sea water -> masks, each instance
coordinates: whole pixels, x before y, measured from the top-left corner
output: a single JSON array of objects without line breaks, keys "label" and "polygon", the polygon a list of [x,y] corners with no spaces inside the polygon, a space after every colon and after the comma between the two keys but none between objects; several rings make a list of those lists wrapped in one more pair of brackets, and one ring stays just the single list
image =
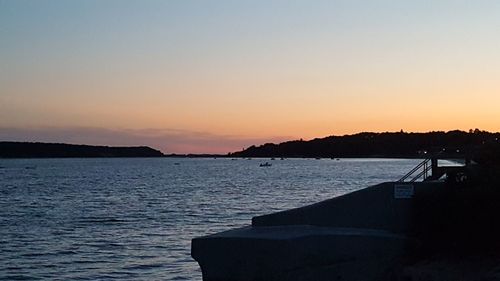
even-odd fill
[{"label": "sea water", "polygon": [[[215,159],[130,158],[126,159],[32,159],[0,160],[0,280],[201,280],[201,273],[197,264],[190,256],[190,243],[192,238],[233,228],[248,225],[254,216],[301,206],[337,196],[385,181],[395,181],[416,165],[420,160],[372,159],[289,159],[273,161],[269,159]],[[259,163],[271,162],[271,167],[260,167]]]}]

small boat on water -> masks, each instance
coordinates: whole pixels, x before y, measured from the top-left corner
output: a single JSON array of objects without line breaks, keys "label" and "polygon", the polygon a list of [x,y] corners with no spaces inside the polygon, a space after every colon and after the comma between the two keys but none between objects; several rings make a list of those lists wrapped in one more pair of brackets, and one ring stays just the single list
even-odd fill
[{"label": "small boat on water", "polygon": [[272,166],[272,164],[268,162],[264,162],[266,163],[262,163],[261,162],[260,167],[268,167]]}]

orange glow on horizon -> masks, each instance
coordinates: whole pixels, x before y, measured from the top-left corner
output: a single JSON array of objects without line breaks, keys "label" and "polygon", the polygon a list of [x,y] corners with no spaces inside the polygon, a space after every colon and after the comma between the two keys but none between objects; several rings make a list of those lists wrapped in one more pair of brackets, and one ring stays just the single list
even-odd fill
[{"label": "orange glow on horizon", "polygon": [[[153,129],[161,133],[157,136],[144,136],[142,140],[181,150],[211,151],[234,150],[256,142],[319,137],[350,134],[366,131],[380,132],[401,130],[418,132],[478,129],[500,132],[500,83],[500,51],[498,4],[491,2],[464,3],[374,2],[366,3],[327,1],[273,5],[265,1],[203,4],[206,9],[194,9],[192,1],[154,1],[145,5],[129,1],[91,6],[82,1],[54,2],[54,8],[34,2],[21,4],[8,0],[0,11],[2,45],[0,58],[0,128],[65,128],[61,131],[83,128],[98,128],[123,132]],[[73,140],[68,136],[46,130],[54,139]],[[113,142],[115,138],[102,133],[96,142]],[[140,143],[140,137],[133,133],[131,143]],[[69,12],[63,22],[58,9]],[[87,13],[73,13],[84,9]]]}]

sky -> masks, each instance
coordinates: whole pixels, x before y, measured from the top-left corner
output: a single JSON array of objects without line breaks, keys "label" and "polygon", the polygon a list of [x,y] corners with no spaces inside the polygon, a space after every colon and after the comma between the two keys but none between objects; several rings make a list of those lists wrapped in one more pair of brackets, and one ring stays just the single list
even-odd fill
[{"label": "sky", "polygon": [[419,132],[476,128],[500,132],[500,1],[471,1],[449,0],[418,1],[254,0],[250,1],[156,0],[135,1],[119,0],[0,0],[0,140],[60,142],[111,145],[148,145],[169,153],[225,153],[239,150],[254,144],[349,134],[365,131],[380,132],[401,130]]}]

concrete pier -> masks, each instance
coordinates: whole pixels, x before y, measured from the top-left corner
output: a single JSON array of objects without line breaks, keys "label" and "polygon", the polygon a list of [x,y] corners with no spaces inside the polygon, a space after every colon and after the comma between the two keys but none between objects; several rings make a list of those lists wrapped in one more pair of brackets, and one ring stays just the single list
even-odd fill
[{"label": "concrete pier", "polygon": [[361,280],[387,280],[391,269],[413,241],[408,235],[411,231],[415,200],[421,197],[432,196],[445,190],[442,182],[420,182],[418,183],[384,183],[311,205],[299,208],[253,218],[251,226],[193,239],[192,244],[192,256],[200,264],[204,281],[244,281]]}]

